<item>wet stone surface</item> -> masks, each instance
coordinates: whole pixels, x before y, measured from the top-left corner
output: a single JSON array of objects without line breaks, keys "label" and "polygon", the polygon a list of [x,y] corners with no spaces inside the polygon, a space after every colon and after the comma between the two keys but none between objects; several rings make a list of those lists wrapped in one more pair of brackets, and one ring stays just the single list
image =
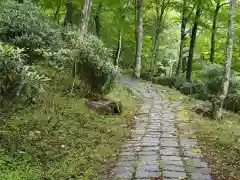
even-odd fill
[{"label": "wet stone surface", "polygon": [[181,177],[182,178],[186,178],[187,177],[185,172],[171,171],[163,171],[163,176],[169,178],[177,178]]},{"label": "wet stone surface", "polygon": [[[117,161],[114,168],[111,170],[110,175],[106,179],[111,180],[115,179],[130,180],[149,180],[152,178],[160,178],[166,180],[176,180],[180,178],[185,178],[191,180],[211,180],[211,171],[207,164],[202,159],[202,154],[198,152],[192,152],[191,149],[198,146],[197,139],[185,137],[185,135],[192,135],[193,133],[187,123],[180,123],[175,120],[175,111],[180,107],[180,103],[173,103],[169,101],[167,97],[165,97],[164,91],[160,95],[156,93],[155,87],[140,81],[128,78],[121,78],[121,82],[140,94],[143,103],[138,116],[136,119],[136,129],[132,130],[132,138],[126,140],[121,150]],[[179,134],[178,129],[183,130],[181,137]]]},{"label": "wet stone surface", "polygon": [[161,141],[161,146],[164,147],[178,147],[178,142],[177,138],[162,138]]}]

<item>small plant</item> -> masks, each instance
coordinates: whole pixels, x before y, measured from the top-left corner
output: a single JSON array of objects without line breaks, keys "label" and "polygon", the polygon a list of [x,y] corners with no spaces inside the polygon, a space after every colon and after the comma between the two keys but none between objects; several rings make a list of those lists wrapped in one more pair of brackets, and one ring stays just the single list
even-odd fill
[{"label": "small plant", "polygon": [[33,100],[38,98],[40,94],[45,92],[45,88],[43,87],[47,84],[45,82],[50,80],[50,79],[43,75],[38,74],[34,67],[26,65],[22,67],[22,70],[20,75],[21,79],[19,85],[19,87],[17,87],[17,96],[22,98],[24,100],[28,100],[33,101]]}]

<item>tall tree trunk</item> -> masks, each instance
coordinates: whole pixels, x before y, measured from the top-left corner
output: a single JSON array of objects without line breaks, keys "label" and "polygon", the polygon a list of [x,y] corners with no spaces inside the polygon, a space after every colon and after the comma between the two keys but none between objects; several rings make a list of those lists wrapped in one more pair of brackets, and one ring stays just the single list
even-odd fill
[{"label": "tall tree trunk", "polygon": [[152,67],[154,65],[157,60],[158,54],[159,50],[158,52],[159,44],[159,40],[160,30],[157,29],[155,33],[155,36],[153,48],[153,54],[152,58],[153,56]]},{"label": "tall tree trunk", "polygon": [[[120,58],[122,49],[123,33],[123,26],[121,25],[120,24],[118,39],[117,51],[114,63],[118,69],[118,67]],[[122,9],[120,9],[120,18],[121,16],[120,20],[121,22],[125,21],[126,14],[130,5],[130,0],[128,0],[127,3],[127,5]]]},{"label": "tall tree trunk", "polygon": [[[82,13],[82,18],[80,32],[80,37],[84,37],[86,34],[88,29],[88,25],[90,17],[91,12],[92,0],[85,0],[85,1]],[[76,60],[74,60],[73,67],[73,79],[72,86],[70,94],[70,96],[73,92],[74,88],[77,74],[77,64]]]},{"label": "tall tree trunk", "polygon": [[102,2],[100,2],[98,6],[96,14],[94,18],[96,30],[96,34],[99,39],[100,37],[100,32],[101,26],[100,19],[100,15],[102,7]]},{"label": "tall tree trunk", "polygon": [[162,20],[163,22],[163,18],[164,10],[161,10],[161,12],[160,17],[158,14],[157,17],[158,15],[157,20],[157,25],[156,29],[154,42],[153,53],[153,64],[155,64],[157,57],[159,45],[159,36],[161,31],[161,27],[163,23]]},{"label": "tall tree trunk", "polygon": [[57,8],[54,16],[54,20],[58,23],[56,24],[59,24],[59,12],[61,7],[60,3]]},{"label": "tall tree trunk", "polygon": [[176,71],[176,76],[179,76],[180,72],[180,71],[182,68],[183,60],[182,62],[183,56],[183,54],[184,42],[186,34],[185,33],[187,22],[186,13],[187,9],[186,8],[186,0],[184,0],[182,15],[181,26],[181,39],[180,44],[179,59]]},{"label": "tall tree trunk", "polygon": [[72,2],[68,0],[66,4],[66,15],[64,21],[64,26],[66,26],[68,24],[72,24],[72,16],[73,6]]},{"label": "tall tree trunk", "polygon": [[181,68],[182,70],[185,65],[185,62],[183,62],[183,58],[184,50],[183,52],[184,48],[185,34],[186,23],[186,19],[184,19],[182,20],[181,31],[181,37],[180,48],[179,55],[179,59],[176,71],[176,76],[177,76],[180,74]]},{"label": "tall tree trunk", "polygon": [[[182,73],[185,73],[187,68],[186,69],[187,61],[187,57],[183,57],[182,60]],[[184,54],[184,53],[183,52],[183,54]]]},{"label": "tall tree trunk", "polygon": [[186,80],[190,82],[191,81],[192,65],[194,50],[196,37],[198,25],[201,13],[201,9],[199,4],[197,7],[195,18],[195,19],[192,31],[190,46],[189,51],[188,61],[187,65]]},{"label": "tall tree trunk", "polygon": [[220,8],[225,5],[230,3],[225,3],[221,5],[220,4],[220,0],[217,1],[217,2],[215,11],[213,20],[212,29],[211,42],[210,57],[210,62],[213,63],[215,62],[215,40],[217,29],[216,24],[217,26],[217,21]]},{"label": "tall tree trunk", "polygon": [[[187,64],[189,52],[189,46],[188,48],[184,42],[183,52],[182,65],[182,73],[185,73],[187,69]],[[191,36],[192,34],[190,32],[192,32],[192,28],[189,28],[189,29],[185,31],[185,37],[184,41],[187,40],[191,41]],[[187,35],[189,32],[189,37]]]},{"label": "tall tree trunk", "polygon": [[140,78],[141,64],[142,48],[143,31],[143,15],[142,8],[143,0],[136,0],[137,17],[136,30],[136,47],[135,66],[134,73],[133,75],[138,78]]},{"label": "tall tree trunk", "polygon": [[162,21],[163,17],[163,13],[161,13],[160,17],[157,18],[157,25],[154,39],[153,50],[152,59],[151,66],[151,70],[150,72],[149,77],[150,79],[153,75],[154,71],[154,66],[156,63],[158,55],[159,43],[159,37],[161,29]]},{"label": "tall tree trunk", "polygon": [[228,92],[230,79],[231,67],[232,53],[233,49],[234,33],[235,14],[236,4],[236,0],[231,0],[230,3],[229,15],[228,24],[228,28],[227,47],[226,59],[225,72],[225,76],[223,80],[221,88],[219,92],[216,96],[212,103],[213,109],[213,116],[217,119],[221,119],[222,115],[223,104],[225,99]]},{"label": "tall tree trunk", "polygon": [[214,59],[215,47],[215,39],[217,28],[216,30],[217,19],[220,7],[220,0],[218,0],[217,3],[214,15],[212,27],[211,43],[210,56],[210,62],[213,63],[214,63],[215,57]]},{"label": "tall tree trunk", "polygon": [[88,29],[88,25],[90,17],[91,12],[92,0],[85,0],[83,9],[82,14],[81,29],[80,27],[81,31],[81,35],[85,35],[87,33]]},{"label": "tall tree trunk", "polygon": [[152,59],[151,66],[151,72],[149,74],[149,78],[153,76],[154,70],[154,66],[156,63],[158,57],[159,45],[159,36],[163,29],[164,14],[166,10],[167,9],[170,2],[170,0],[165,0],[159,1],[161,0],[156,0],[156,9],[157,15],[156,24],[156,28],[154,40],[153,49]]},{"label": "tall tree trunk", "polygon": [[122,44],[122,29],[120,29],[118,39],[118,46],[115,60],[114,64],[117,68],[119,64],[120,54],[121,56]]}]

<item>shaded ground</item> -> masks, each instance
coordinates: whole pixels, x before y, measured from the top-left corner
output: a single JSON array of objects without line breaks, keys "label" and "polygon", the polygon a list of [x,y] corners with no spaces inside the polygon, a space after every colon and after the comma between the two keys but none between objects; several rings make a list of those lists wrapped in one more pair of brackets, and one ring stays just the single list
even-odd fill
[{"label": "shaded ground", "polygon": [[15,112],[7,116],[0,115],[0,180],[44,180],[67,180],[83,180],[98,179],[98,175],[104,171],[103,165],[110,163],[110,158],[116,154],[122,143],[127,136],[132,123],[132,118],[139,107],[139,103],[126,88],[121,85],[117,85],[107,97],[111,99],[118,100],[124,102],[123,113],[119,116],[106,116],[98,113],[88,108],[85,103],[84,99],[76,95],[72,99],[62,93],[69,83],[69,79],[65,80],[66,76],[63,76],[64,79],[55,80],[47,94],[46,98],[42,99],[43,103]]},{"label": "shaded ground", "polygon": [[198,144],[197,140],[188,135],[193,134],[192,130],[183,122],[177,121],[175,117],[175,113],[180,107],[180,102],[172,103],[164,93],[157,93],[155,86],[142,82],[124,77],[125,78],[121,78],[121,82],[134,90],[139,92],[141,95],[143,103],[136,122],[136,128],[132,132],[132,137],[126,141],[121,151],[117,162],[115,166],[112,170],[108,178],[111,179],[122,179],[127,180],[140,179],[138,180],[157,179],[171,180],[178,179],[205,180],[213,179],[210,177],[211,171],[207,163],[203,161],[203,156],[199,150]]}]

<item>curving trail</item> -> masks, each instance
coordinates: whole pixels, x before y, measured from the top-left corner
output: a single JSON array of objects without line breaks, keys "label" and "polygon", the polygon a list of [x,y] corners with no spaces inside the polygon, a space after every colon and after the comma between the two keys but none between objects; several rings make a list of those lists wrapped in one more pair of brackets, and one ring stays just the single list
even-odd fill
[{"label": "curving trail", "polygon": [[[148,180],[152,179],[161,180],[177,180],[181,179],[198,180],[211,180],[211,171],[208,166],[202,159],[202,154],[193,150],[198,144],[197,140],[188,138],[186,136],[193,133],[190,128],[181,123],[177,122],[175,118],[175,113],[181,105],[179,101],[175,103],[170,102],[164,93],[159,95],[156,91],[156,88],[152,85],[140,81],[125,77],[121,77],[120,81],[125,85],[138,92],[141,94],[143,104],[139,113],[136,124],[136,129],[132,130],[132,135],[131,139],[126,140],[125,145],[123,146],[117,162],[115,166],[111,171],[109,179],[137,180]],[[184,131],[183,134],[178,133],[180,129]]]}]

